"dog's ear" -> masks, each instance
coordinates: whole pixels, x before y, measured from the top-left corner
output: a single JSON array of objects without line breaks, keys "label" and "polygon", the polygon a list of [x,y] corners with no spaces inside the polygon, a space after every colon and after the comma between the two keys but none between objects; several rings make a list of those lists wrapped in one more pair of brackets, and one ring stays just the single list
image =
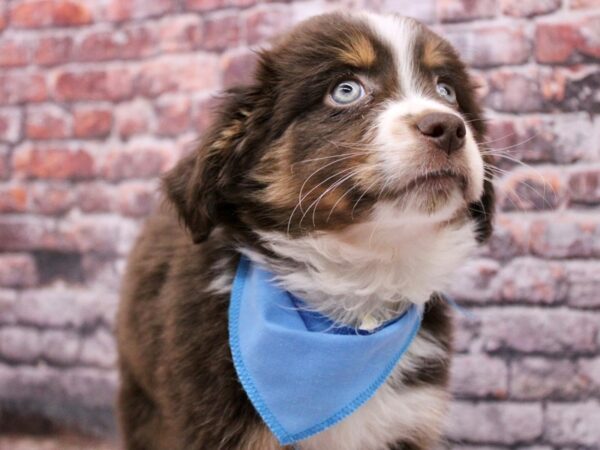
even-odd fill
[{"label": "dog's ear", "polygon": [[185,157],[171,170],[164,175],[162,182],[162,187],[167,199],[175,208],[181,220],[190,232],[195,243],[204,241],[221,218],[219,216],[224,209],[223,191],[230,188],[237,171],[236,162],[242,157],[246,134],[252,114],[256,92],[251,87],[228,91],[217,114],[216,121],[203,140],[191,154]]}]

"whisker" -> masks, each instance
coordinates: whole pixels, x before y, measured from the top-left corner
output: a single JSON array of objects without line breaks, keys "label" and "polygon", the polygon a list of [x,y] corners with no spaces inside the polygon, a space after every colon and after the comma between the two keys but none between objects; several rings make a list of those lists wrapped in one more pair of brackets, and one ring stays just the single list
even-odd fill
[{"label": "whisker", "polygon": [[311,203],[301,218],[299,224],[300,227],[303,220],[312,207],[313,209],[312,215],[312,219],[313,227],[316,227],[315,219],[316,220],[315,216],[319,202],[330,192],[346,180],[359,173],[361,168],[358,168],[341,178],[341,179],[334,182],[322,193],[320,195],[316,200]]},{"label": "whisker", "polygon": [[315,175],[328,167],[337,163],[343,160],[349,159],[352,156],[346,156],[339,159],[332,161],[316,170],[311,173],[304,181],[300,189],[298,196],[301,211],[303,212],[302,209],[301,204],[303,199],[302,194],[304,188],[310,179]]},{"label": "whisker", "polygon": [[362,152],[360,152],[344,153],[340,154],[321,157],[315,158],[306,159],[291,164],[291,166],[294,166],[300,164],[317,161],[335,158],[339,158],[347,156],[354,156],[369,153],[366,151]]},{"label": "whisker", "polygon": [[296,205],[292,211],[288,220],[287,233],[289,235],[291,227],[291,223],[294,215],[297,210],[300,209],[301,213],[305,213],[301,206],[302,202],[316,189],[331,179],[349,171],[355,169],[351,167],[352,168],[347,168],[340,171],[328,177],[315,186],[302,197],[301,197]]},{"label": "whisker", "polygon": [[351,220],[354,220],[354,216],[355,210],[359,203],[362,199],[367,193],[378,181],[379,180],[376,180],[370,184],[360,196],[356,202],[355,203],[351,211]]}]

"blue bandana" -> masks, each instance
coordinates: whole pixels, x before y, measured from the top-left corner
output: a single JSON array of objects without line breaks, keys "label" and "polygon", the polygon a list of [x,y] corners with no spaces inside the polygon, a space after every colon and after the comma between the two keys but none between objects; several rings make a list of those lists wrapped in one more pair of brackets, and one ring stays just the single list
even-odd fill
[{"label": "blue bandana", "polygon": [[400,317],[369,333],[351,328],[337,326],[318,313],[302,311],[302,301],[278,287],[273,281],[274,276],[242,256],[234,281],[229,312],[229,341],[237,374],[249,398],[264,421],[283,446],[308,438],[332,426],[351,414],[369,399],[385,381],[420,329],[422,310],[414,305]]}]

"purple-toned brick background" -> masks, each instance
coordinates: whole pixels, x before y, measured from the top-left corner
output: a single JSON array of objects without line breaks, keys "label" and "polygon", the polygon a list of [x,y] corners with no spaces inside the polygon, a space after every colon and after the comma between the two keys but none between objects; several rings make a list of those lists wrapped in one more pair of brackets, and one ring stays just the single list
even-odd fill
[{"label": "purple-toned brick background", "polygon": [[473,315],[459,316],[452,390],[456,396],[448,426],[449,447],[462,450],[539,449],[600,449],[600,0],[385,0],[264,2],[242,0],[2,0],[0,8],[0,450],[111,448],[73,436],[73,429],[108,438],[114,434],[112,404],[116,383],[113,319],[124,259],[140,225],[156,198],[157,176],[172,165],[209,123],[213,93],[247,78],[255,56],[251,50],[305,17],[334,8],[366,8],[415,16],[450,38],[474,70],[491,120],[490,146],[528,164],[523,166],[505,158],[500,159],[498,218],[493,239],[462,272],[452,292]]}]

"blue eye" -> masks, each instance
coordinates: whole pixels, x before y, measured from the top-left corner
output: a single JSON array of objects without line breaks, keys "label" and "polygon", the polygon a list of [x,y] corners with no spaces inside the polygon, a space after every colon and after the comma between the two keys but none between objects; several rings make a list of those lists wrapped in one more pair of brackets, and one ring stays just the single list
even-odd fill
[{"label": "blue eye", "polygon": [[365,92],[363,86],[359,82],[350,80],[340,82],[336,85],[330,95],[333,101],[338,104],[343,105],[348,105],[358,100],[364,96]]},{"label": "blue eye", "polygon": [[445,83],[441,82],[436,85],[436,90],[439,95],[447,101],[454,104],[457,103],[456,94],[455,90],[449,85]]}]

